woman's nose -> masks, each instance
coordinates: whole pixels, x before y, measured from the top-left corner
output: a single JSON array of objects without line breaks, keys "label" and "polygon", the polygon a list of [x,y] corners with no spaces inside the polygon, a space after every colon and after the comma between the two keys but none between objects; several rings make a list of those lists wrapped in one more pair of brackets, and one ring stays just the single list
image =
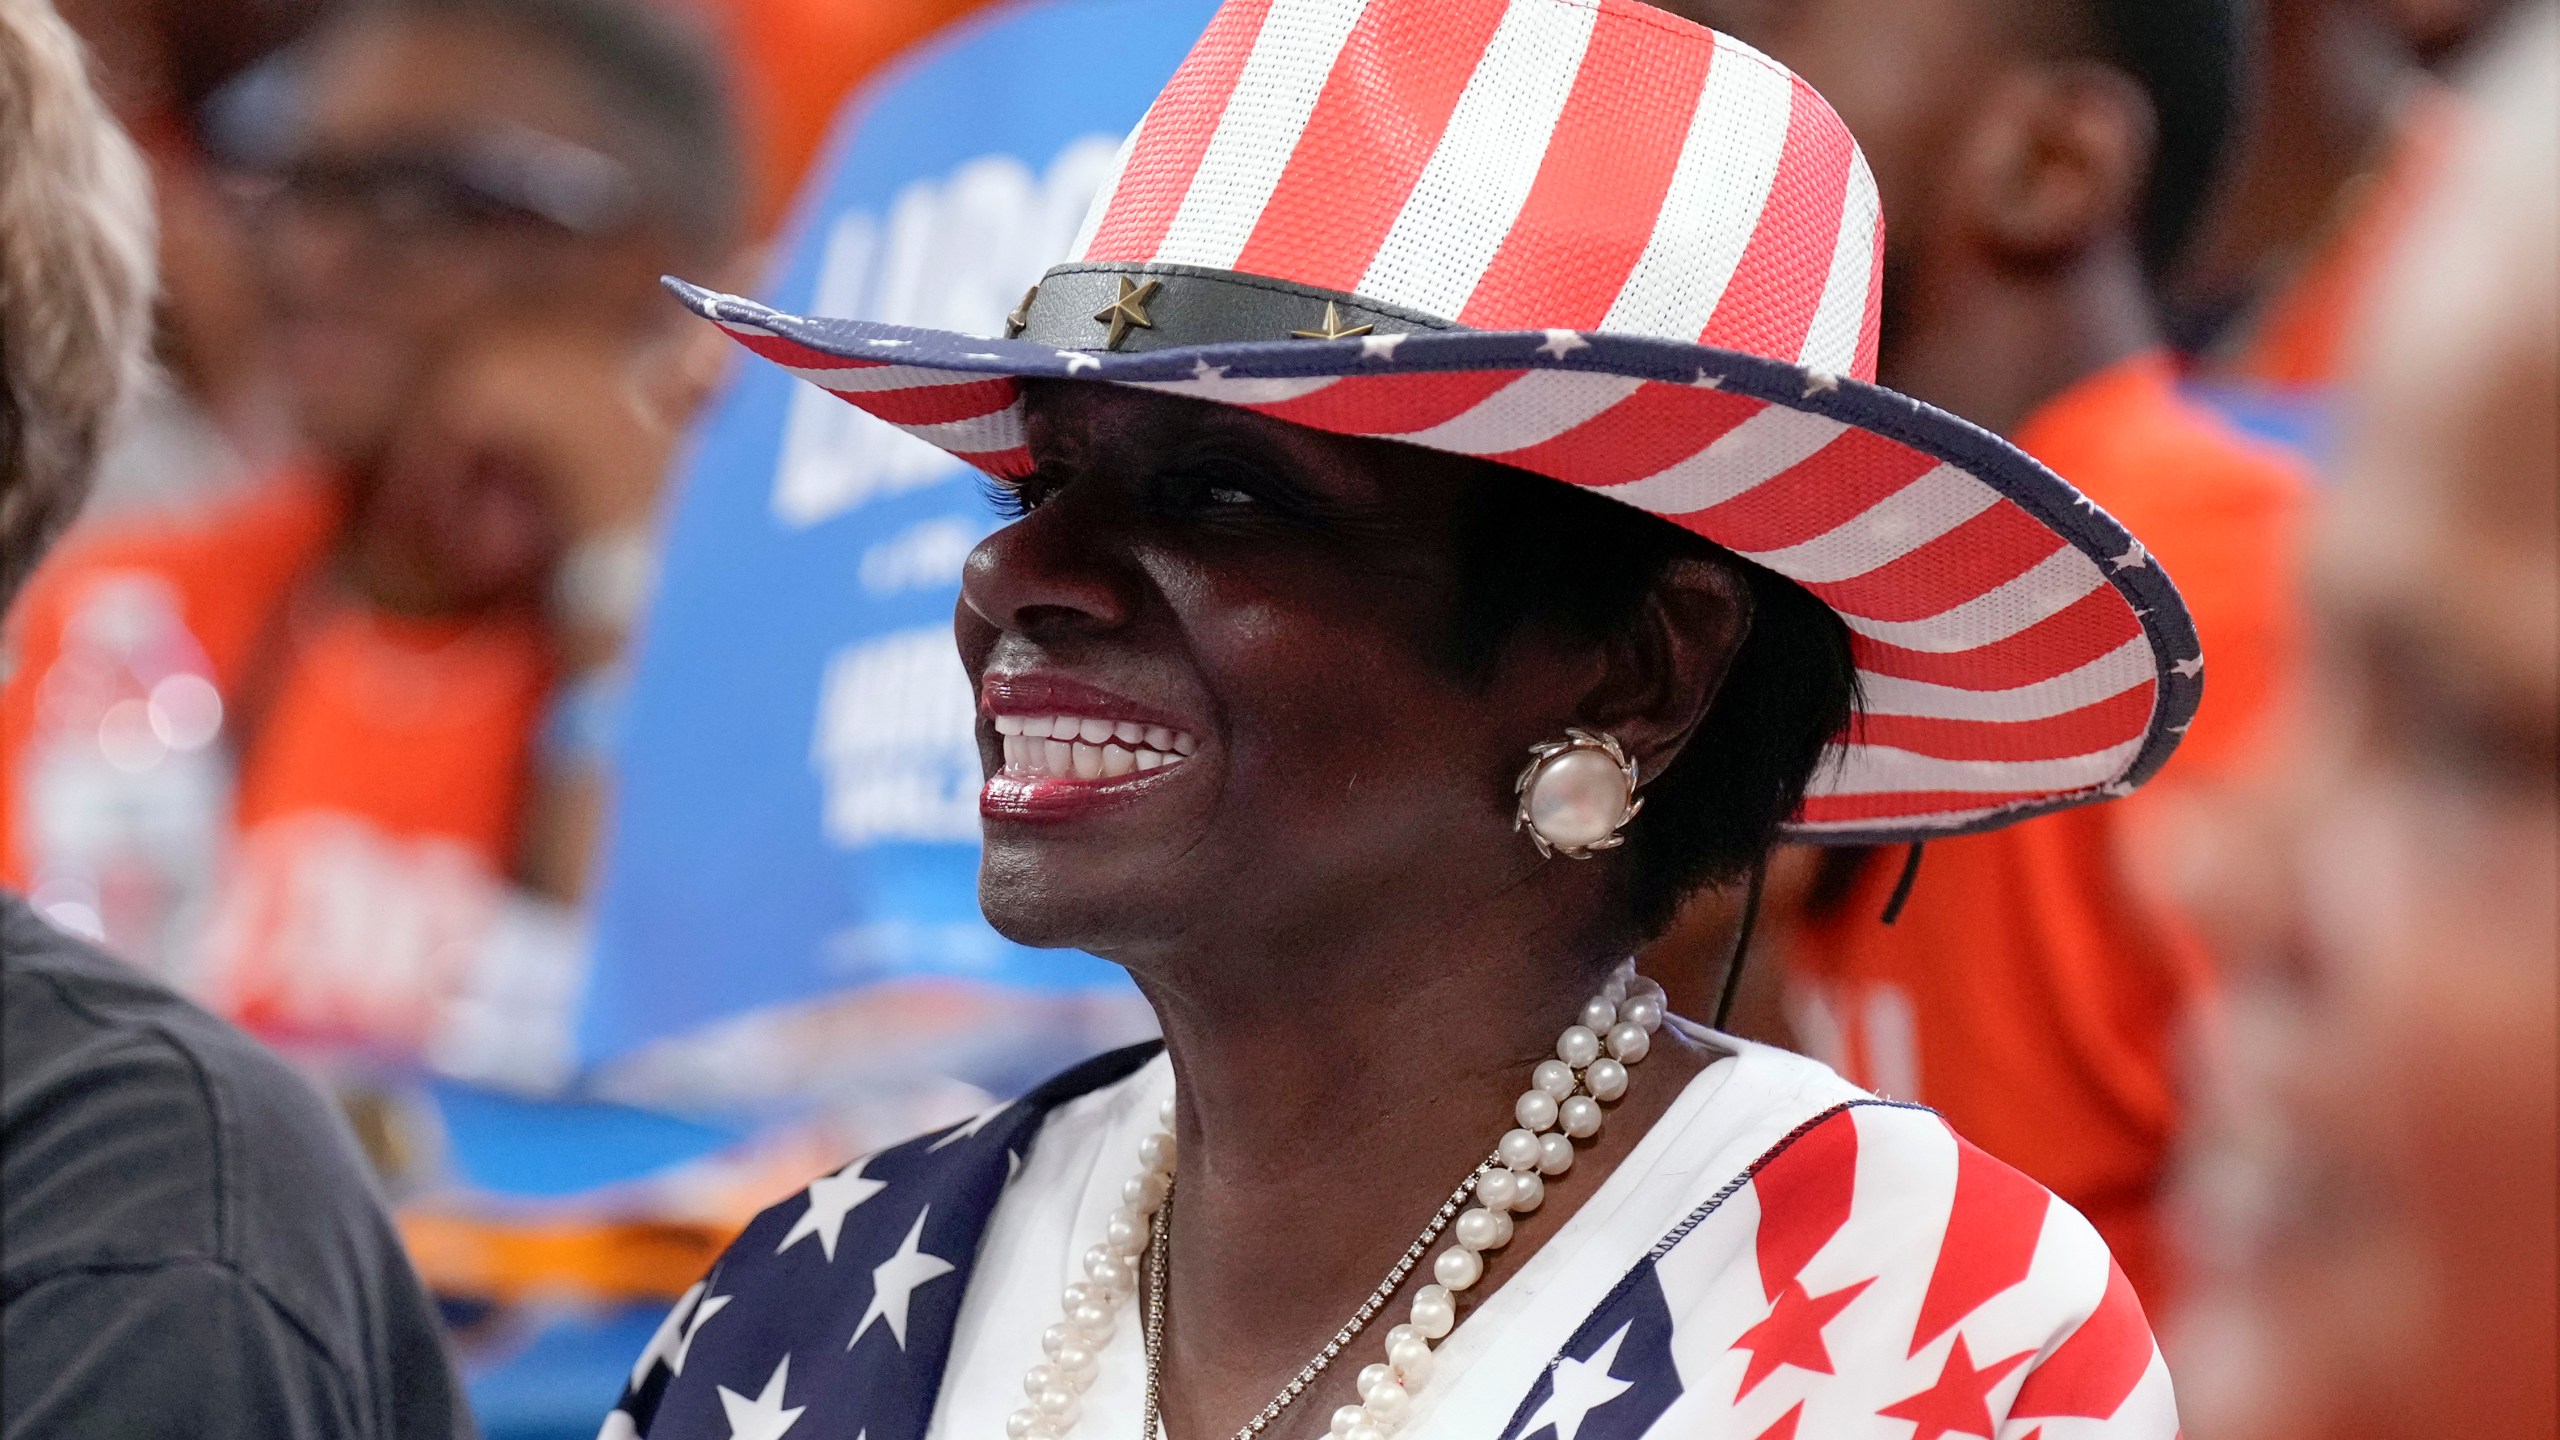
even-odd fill
[{"label": "woman's nose", "polygon": [[1073,494],[1062,494],[983,540],[966,559],[962,580],[962,602],[971,612],[996,629],[1036,639],[1078,632],[1104,632],[1126,624],[1136,608],[1136,579],[1113,535]]}]

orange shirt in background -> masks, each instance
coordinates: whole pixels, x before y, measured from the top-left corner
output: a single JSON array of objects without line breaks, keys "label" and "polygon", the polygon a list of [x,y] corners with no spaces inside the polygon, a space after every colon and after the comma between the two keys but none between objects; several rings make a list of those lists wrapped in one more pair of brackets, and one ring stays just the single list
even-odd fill
[{"label": "orange shirt in background", "polygon": [[2037,818],[1996,832],[1930,843],[1910,899],[1894,927],[1879,922],[1900,870],[1900,851],[1872,855],[1846,896],[1785,934],[1790,1010],[1799,1043],[1863,1085],[1937,1107],[1970,1140],[2045,1184],[2089,1215],[2152,1309],[2166,1299],[2154,1208],[2181,1107],[2176,1050],[2186,1017],[2212,984],[2212,965],[2184,917],[2138,877],[2142,833],[2171,817],[2178,793],[2234,780],[2250,765],[2298,650],[2290,562],[2308,485],[2291,464],[2178,396],[2169,359],[2150,354],[2089,378],[2043,408],[2014,438],[2138,534],[2190,604],[2208,661],[2207,693],[2190,733],[2162,777],[2132,799]]},{"label": "orange shirt in background", "polygon": [[[332,585],[327,568],[341,513],[337,488],[309,475],[288,475],[191,512],[84,531],[46,562],[9,618],[10,666],[0,700],[0,879],[21,890],[81,889],[111,866],[63,847],[80,836],[34,810],[110,811],[95,795],[148,800],[158,779],[177,787],[191,751],[225,756],[232,779],[229,814],[212,820],[228,837],[209,858],[218,900],[209,921],[175,928],[203,941],[190,988],[252,1028],[410,1047],[434,1027],[433,1007],[456,980],[433,972],[433,956],[481,925],[513,866],[533,747],[553,675],[547,640],[534,616],[456,621],[406,619],[375,611]],[[65,789],[64,776],[111,745],[118,693],[141,694],[174,670],[201,673],[221,701],[211,742],[124,743],[121,776],[99,769],[105,788]],[[97,641],[101,599],[122,593],[125,621],[168,631],[136,653]]]}]

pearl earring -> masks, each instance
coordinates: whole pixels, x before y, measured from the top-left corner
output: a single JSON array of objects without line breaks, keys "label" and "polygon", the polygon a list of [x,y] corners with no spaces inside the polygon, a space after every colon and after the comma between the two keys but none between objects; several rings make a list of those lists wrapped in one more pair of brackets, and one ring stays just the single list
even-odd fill
[{"label": "pearl earring", "polygon": [[1542,855],[1586,859],[1624,844],[1623,827],[1641,811],[1644,802],[1634,794],[1640,783],[1638,769],[1614,736],[1569,727],[1566,739],[1532,747],[1533,759],[1520,775],[1516,788],[1521,798],[1514,830],[1525,830]]}]

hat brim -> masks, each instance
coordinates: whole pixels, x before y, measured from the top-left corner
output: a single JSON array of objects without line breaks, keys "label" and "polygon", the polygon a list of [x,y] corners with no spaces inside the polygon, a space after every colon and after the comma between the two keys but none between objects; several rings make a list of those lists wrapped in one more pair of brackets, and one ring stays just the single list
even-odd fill
[{"label": "hat brim", "polygon": [[1961,419],[1880,387],[1750,355],[1680,342],[1573,331],[1444,331],[1341,339],[1233,342],[1121,355],[849,320],[798,317],[671,279],[676,296],[761,356],[1003,481],[1028,474],[1019,381],[1038,378],[1124,385],[1245,408],[1316,429],[1473,455],[1588,488],[1657,515],[1791,579],[1828,604],[1847,625],[1860,678],[1861,716],[1824,759],[1789,838],[1823,844],[1906,843],[1992,829],[2038,814],[2126,794],[2166,763],[2201,701],[2202,659],[2191,620],[2170,579],[2120,523],[2010,443]]}]

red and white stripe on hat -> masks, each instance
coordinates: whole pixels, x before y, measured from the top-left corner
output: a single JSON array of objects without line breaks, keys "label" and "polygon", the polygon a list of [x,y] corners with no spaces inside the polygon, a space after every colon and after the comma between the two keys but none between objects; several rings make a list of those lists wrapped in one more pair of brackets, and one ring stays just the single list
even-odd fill
[{"label": "red and white stripe on hat", "polygon": [[1746,45],[1630,0],[1230,0],[1126,143],[1071,255],[1073,261],[1198,266],[1345,292],[1481,330],[1572,328],[1702,343],[1870,380],[1874,377],[1884,233],[1874,182],[1860,151],[1828,104],[1790,72]]}]

